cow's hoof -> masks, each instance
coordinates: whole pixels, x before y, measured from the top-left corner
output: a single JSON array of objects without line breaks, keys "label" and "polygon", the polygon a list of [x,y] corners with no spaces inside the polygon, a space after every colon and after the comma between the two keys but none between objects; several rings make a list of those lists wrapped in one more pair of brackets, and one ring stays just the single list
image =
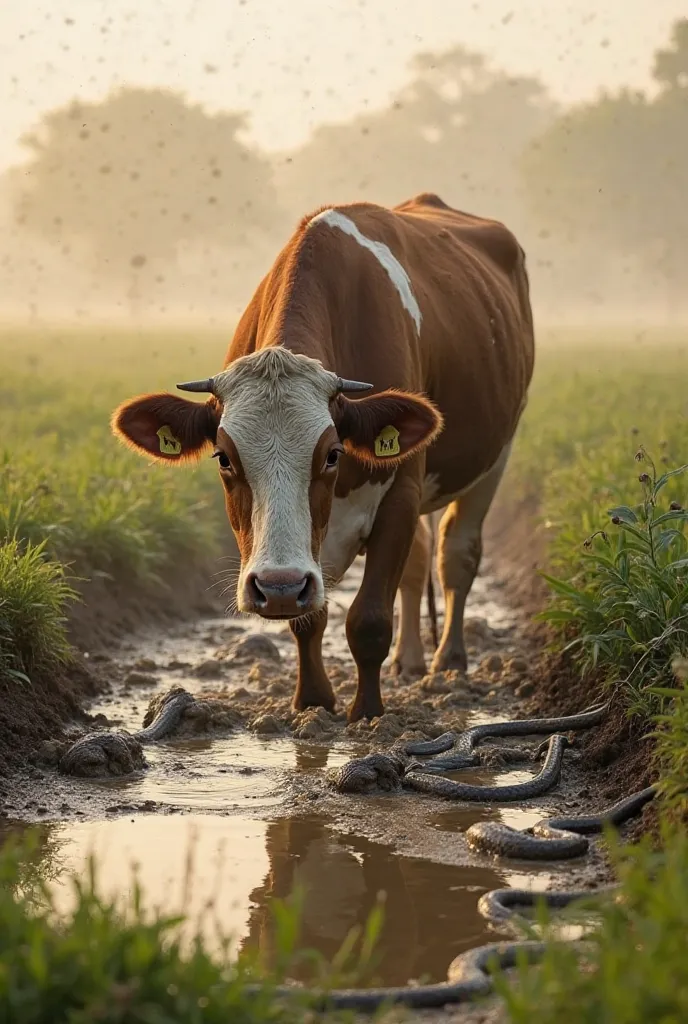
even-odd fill
[{"label": "cow's hoof", "polygon": [[365,718],[369,720],[377,717],[381,717],[384,713],[384,707],[381,700],[365,700],[357,698],[347,711],[347,720],[350,725]]},{"label": "cow's hoof", "polygon": [[456,670],[465,673],[467,669],[467,658],[464,651],[450,650],[438,650],[433,659],[431,667],[431,673],[435,673],[445,671]]},{"label": "cow's hoof", "polygon": [[301,689],[296,692],[292,705],[292,709],[297,712],[303,711],[310,707],[322,707],[327,711],[334,712],[336,707],[336,699],[333,690],[313,690]]}]

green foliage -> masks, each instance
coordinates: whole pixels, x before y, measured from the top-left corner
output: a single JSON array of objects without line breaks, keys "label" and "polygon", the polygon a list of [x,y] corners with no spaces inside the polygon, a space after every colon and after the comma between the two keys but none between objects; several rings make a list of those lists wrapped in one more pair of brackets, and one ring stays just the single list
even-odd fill
[{"label": "green foliage", "polygon": [[659,474],[651,458],[641,446],[636,455],[636,463],[646,467],[640,475],[643,498],[637,506],[619,505],[608,510],[612,525],[609,530],[597,530],[584,544],[592,553],[583,556],[582,570],[573,582],[545,576],[556,596],[552,607],[542,613],[542,618],[564,628],[571,627],[576,636],[566,646],[579,654],[583,671],[601,668],[607,681],[616,684],[632,712],[646,715],[658,710],[658,701],[663,700],[660,687],[672,680],[671,659],[688,651],[688,542],[685,531],[688,514],[676,500],[662,504],[660,496],[669,483],[688,470],[688,465]]},{"label": "green foliage", "polygon": [[65,581],[62,566],[45,558],[43,545],[36,546],[29,544],[23,547],[14,539],[0,546],[0,679],[4,676],[28,683],[33,672],[43,674],[66,662],[70,656],[64,628],[64,615],[66,604],[76,596]]},{"label": "green foliage", "polygon": [[[3,399],[0,405],[0,542],[12,538],[43,545],[50,557],[67,564],[77,576],[107,575],[132,583],[150,581],[175,562],[212,552],[221,519],[220,493],[209,465],[165,471],[123,448],[110,433],[109,420],[118,403],[146,389],[167,389],[187,369],[197,371],[196,349],[184,335],[167,337],[110,332],[105,334],[8,335],[0,339],[0,367]],[[220,364],[223,352],[219,344],[214,359]]]},{"label": "green foliage", "polygon": [[369,973],[372,952],[379,930],[380,910],[373,913],[359,948],[355,951],[356,937],[348,938],[331,966],[315,953],[298,950],[298,900],[274,903],[278,964],[271,972],[253,956],[244,954],[231,961],[229,935],[221,940],[222,956],[212,957],[197,936],[188,950],[180,936],[184,917],[170,918],[143,911],[143,895],[136,885],[127,905],[99,896],[94,862],[85,877],[73,876],[74,908],[69,914],[57,917],[49,886],[31,876],[27,894],[24,875],[32,863],[31,846],[8,844],[0,853],[0,1019],[17,1024],[126,1024],[227,1024],[302,1023],[308,1016],[307,1003],[295,988],[293,1000],[276,999],[273,985],[292,975],[295,965],[307,960],[312,969],[313,982],[325,989],[346,983],[360,983]]},{"label": "green foliage", "polygon": [[[498,989],[505,998],[511,1024],[558,1024],[574,1020],[578,1024],[647,1024],[651,1022],[674,1024],[688,1019],[688,960],[685,954],[685,938],[688,927],[688,838],[683,830],[664,828],[662,836],[663,853],[654,853],[649,842],[621,850],[612,843],[622,889],[622,898],[596,907],[602,925],[589,936],[582,951],[569,943],[551,942],[541,967],[521,969],[516,986],[511,986],[503,975],[498,981]],[[564,920],[576,916],[564,913]]]}]

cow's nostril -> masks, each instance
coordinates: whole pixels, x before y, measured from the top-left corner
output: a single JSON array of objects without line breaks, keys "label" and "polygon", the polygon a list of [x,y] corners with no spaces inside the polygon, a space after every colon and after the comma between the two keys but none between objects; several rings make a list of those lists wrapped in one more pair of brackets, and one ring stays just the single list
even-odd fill
[{"label": "cow's nostril", "polygon": [[268,601],[268,597],[261,587],[257,575],[253,573],[247,578],[247,586],[251,599],[256,607],[263,608],[267,606]]},{"label": "cow's nostril", "polygon": [[314,575],[312,573],[308,573],[305,578],[305,581],[303,586],[297,597],[297,604],[301,607],[305,607],[309,605],[315,596],[316,588],[316,583]]}]

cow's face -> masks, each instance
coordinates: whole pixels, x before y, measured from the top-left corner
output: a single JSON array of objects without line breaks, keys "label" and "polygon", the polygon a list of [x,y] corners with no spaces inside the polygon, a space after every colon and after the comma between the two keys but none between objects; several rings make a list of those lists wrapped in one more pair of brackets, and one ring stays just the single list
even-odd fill
[{"label": "cow's face", "polygon": [[241,358],[211,380],[213,398],[203,405],[169,394],[142,396],[124,404],[113,414],[113,432],[138,450],[168,463],[194,459],[212,445],[224,489],[228,516],[240,550],[241,566],[237,588],[237,609],[270,618],[294,619],[324,607],[325,589],[320,563],[320,549],[327,530],[340,457],[345,453],[375,468],[393,468],[431,442],[441,428],[441,418],[432,405],[420,396],[388,391],[353,402],[340,393],[341,382],[336,374],[325,370],[319,361],[275,347]]}]

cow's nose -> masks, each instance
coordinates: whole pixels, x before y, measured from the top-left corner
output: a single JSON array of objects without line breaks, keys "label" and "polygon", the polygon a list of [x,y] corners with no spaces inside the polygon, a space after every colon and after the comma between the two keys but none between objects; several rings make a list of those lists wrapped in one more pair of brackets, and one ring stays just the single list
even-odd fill
[{"label": "cow's nose", "polygon": [[304,573],[298,570],[273,570],[249,574],[246,581],[246,592],[247,602],[253,611],[267,618],[296,618],[311,610],[317,589],[314,573]]}]

